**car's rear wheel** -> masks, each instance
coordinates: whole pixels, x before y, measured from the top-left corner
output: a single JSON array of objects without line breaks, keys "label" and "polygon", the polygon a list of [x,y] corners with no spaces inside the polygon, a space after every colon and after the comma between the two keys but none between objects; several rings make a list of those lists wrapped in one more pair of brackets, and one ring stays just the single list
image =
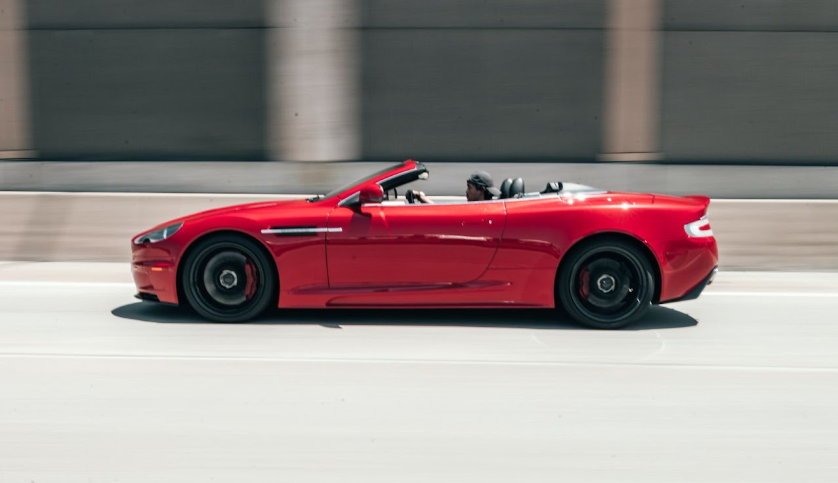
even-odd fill
[{"label": "car's rear wheel", "polygon": [[631,244],[617,240],[602,240],[582,246],[568,254],[569,258],[562,263],[557,282],[557,289],[563,306],[572,318],[587,326],[600,329],[615,329],[624,327],[642,317],[648,309],[654,293],[654,283],[653,270],[647,257]]},{"label": "car's rear wheel", "polygon": [[189,254],[182,275],[182,287],[185,295],[192,308],[200,315],[213,321],[230,323],[247,321],[263,313],[274,298],[276,291],[276,282],[271,262],[256,241],[243,236],[227,234],[212,237],[199,242]]}]

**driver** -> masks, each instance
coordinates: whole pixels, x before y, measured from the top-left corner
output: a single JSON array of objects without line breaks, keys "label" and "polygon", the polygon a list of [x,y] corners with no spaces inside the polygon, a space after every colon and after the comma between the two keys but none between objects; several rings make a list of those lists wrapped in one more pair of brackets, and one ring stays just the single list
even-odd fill
[{"label": "driver", "polygon": [[[495,187],[491,175],[485,171],[474,171],[466,181],[466,197],[468,202],[476,201],[491,200],[495,196],[499,196],[501,193],[499,189]],[[434,203],[427,198],[424,192],[416,190],[411,190],[415,199],[419,200],[422,203]]]}]

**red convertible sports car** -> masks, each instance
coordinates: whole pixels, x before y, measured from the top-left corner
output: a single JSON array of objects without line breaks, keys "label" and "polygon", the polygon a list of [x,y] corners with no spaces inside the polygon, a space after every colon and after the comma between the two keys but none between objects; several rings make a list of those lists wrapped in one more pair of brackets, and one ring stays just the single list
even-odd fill
[{"label": "red convertible sports car", "polygon": [[242,322],[257,316],[272,306],[283,308],[564,308],[573,319],[593,328],[620,328],[640,318],[651,305],[696,298],[716,274],[718,259],[717,246],[705,214],[710,200],[702,195],[681,197],[605,191],[573,183],[549,182],[543,191],[525,192],[523,179],[504,180],[499,198],[485,201],[448,200],[432,204],[413,203],[413,198],[397,195],[405,184],[428,178],[428,169],[418,161],[408,160],[328,193],[308,199],[255,203],[207,211],[167,222],[132,239],[132,271],[140,299],[175,304],[187,304],[205,318],[221,322]]}]

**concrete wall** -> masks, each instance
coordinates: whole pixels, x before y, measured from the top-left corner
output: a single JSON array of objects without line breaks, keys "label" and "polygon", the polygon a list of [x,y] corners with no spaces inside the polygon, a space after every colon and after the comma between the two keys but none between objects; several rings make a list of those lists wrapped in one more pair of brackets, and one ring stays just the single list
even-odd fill
[{"label": "concrete wall", "polygon": [[665,4],[664,25],[662,141],[666,160],[695,161],[815,162],[835,164],[838,159],[838,118],[835,114],[838,98],[835,86],[838,75],[838,8],[833,0],[755,0],[731,2],[727,0],[667,0]]},{"label": "concrete wall", "polygon": [[[318,161],[420,159],[428,161],[641,161],[818,164],[838,164],[838,89],[838,8],[833,0],[293,0],[27,0],[0,0],[0,5],[26,6],[22,15],[10,15],[12,8],[0,8],[0,65],[6,66],[0,74],[0,100],[7,103],[0,116],[0,151],[0,158],[33,151],[42,159],[201,159]],[[26,37],[26,50],[15,47]]]},{"label": "concrete wall", "polygon": [[26,43],[25,16],[23,0],[0,0],[0,159],[32,158],[31,147],[30,126],[29,91],[26,54]]},{"label": "concrete wall", "polygon": [[[747,166],[625,163],[486,163],[428,162],[429,180],[415,182],[412,187],[433,195],[463,195],[465,181],[476,168],[488,170],[498,185],[506,178],[523,178],[527,191],[540,191],[551,181],[575,182],[613,191],[647,192],[674,195],[700,194],[713,198],[742,199],[838,199],[838,166]],[[31,161],[0,164],[0,191],[200,193],[252,193],[305,194],[326,193],[349,182],[390,166],[392,162],[313,163],[309,162],[151,162],[140,161],[100,162]]]},{"label": "concrete wall", "polygon": [[460,1],[395,2],[383,0],[368,0],[363,3],[361,43],[362,64],[362,159],[394,159],[408,155],[425,160],[593,159],[599,152],[602,103],[604,0],[567,1],[531,0],[521,2],[464,0]]},{"label": "concrete wall", "polygon": [[259,159],[265,153],[264,36],[264,8],[262,0],[223,1],[219,0],[146,0],[139,2],[104,0],[30,0],[28,10],[34,145],[42,158],[130,159],[167,158],[240,158]]},{"label": "concrete wall", "polygon": [[724,0],[665,0],[664,27],[669,30],[726,31],[763,31],[786,32],[793,31],[834,32],[838,26],[838,8],[833,0],[740,0],[736,1]]},{"label": "concrete wall", "polygon": [[[59,261],[109,261],[128,262],[130,258],[130,242],[132,237],[166,220],[202,210],[261,200],[288,198],[281,196],[257,195],[211,195],[77,193],[22,193],[0,192],[0,260]],[[720,266],[722,270],[785,270],[817,271],[838,270],[838,201],[778,201],[712,200],[708,215],[720,248]]]},{"label": "concrete wall", "polygon": [[333,161],[356,160],[360,158],[358,15],[357,0],[267,0],[269,26],[267,30],[268,110],[268,141],[270,158],[285,161]]}]

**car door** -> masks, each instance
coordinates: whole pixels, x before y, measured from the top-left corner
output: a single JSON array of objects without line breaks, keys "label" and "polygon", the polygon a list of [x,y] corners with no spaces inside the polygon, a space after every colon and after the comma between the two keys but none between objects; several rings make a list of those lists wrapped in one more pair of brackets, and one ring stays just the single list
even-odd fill
[{"label": "car door", "polygon": [[488,267],[499,245],[505,219],[505,207],[501,201],[443,204],[370,204],[355,208],[338,207],[329,215],[326,247],[329,283],[331,288],[368,287],[430,287],[464,283],[477,279]]}]

